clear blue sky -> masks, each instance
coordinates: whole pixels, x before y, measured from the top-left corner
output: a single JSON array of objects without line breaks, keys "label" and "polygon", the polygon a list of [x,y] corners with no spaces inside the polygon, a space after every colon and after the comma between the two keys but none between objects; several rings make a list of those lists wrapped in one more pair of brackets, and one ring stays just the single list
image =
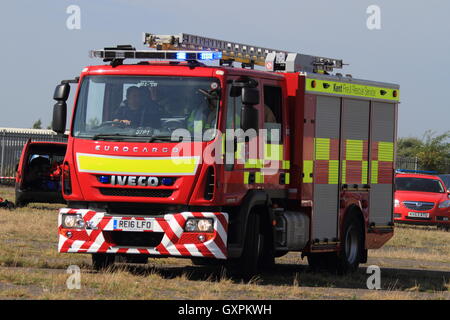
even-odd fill
[{"label": "clear blue sky", "polygon": [[[450,114],[450,100],[447,96],[450,84],[450,22],[448,18],[450,2],[434,0],[416,2],[403,0],[392,1],[386,0],[301,1],[297,0],[259,1],[212,1],[90,0],[18,0],[1,2],[0,21],[2,75],[0,79],[0,127],[31,127],[34,121],[41,118],[44,126],[50,124],[53,104],[52,96],[55,85],[62,79],[67,79],[78,75],[84,66],[100,62],[88,58],[88,50],[118,44],[131,44],[142,50],[141,35],[143,31],[155,33],[172,34],[184,32],[204,35],[216,38],[311,54],[341,58],[349,64],[341,73],[350,73],[356,78],[398,83],[401,87],[401,102],[399,116],[399,136],[421,136],[428,128],[440,133],[449,130]],[[69,30],[66,26],[67,15],[66,8],[73,3],[81,8],[81,30]],[[366,27],[367,7],[374,4],[381,8],[381,30],[370,30]]]}]

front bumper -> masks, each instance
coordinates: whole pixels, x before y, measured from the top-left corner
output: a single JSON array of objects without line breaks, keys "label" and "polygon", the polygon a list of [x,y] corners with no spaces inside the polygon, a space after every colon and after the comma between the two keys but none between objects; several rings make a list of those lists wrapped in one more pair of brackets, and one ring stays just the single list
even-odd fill
[{"label": "front bumper", "polygon": [[409,213],[423,213],[423,211],[410,210],[406,208],[395,208],[394,213],[394,222],[399,223],[421,225],[450,225],[450,214],[448,208],[437,209],[435,208],[427,212],[430,216],[422,218],[415,217],[411,217]]},{"label": "front bumper", "polygon": [[[122,216],[110,215],[104,212],[98,212],[87,209],[73,209],[65,208],[59,210],[58,221],[59,238],[58,249],[59,253],[101,253],[124,254],[142,254],[154,256],[203,257],[222,259],[227,259],[227,240],[228,214],[223,212],[185,212],[166,214],[162,217]],[[184,232],[184,226],[188,218],[208,218],[213,220],[213,232]],[[126,231],[117,229],[117,220],[124,220],[147,221],[151,222],[151,229],[143,231]],[[62,214],[81,215],[85,224],[84,228],[64,228],[62,224]]]}]

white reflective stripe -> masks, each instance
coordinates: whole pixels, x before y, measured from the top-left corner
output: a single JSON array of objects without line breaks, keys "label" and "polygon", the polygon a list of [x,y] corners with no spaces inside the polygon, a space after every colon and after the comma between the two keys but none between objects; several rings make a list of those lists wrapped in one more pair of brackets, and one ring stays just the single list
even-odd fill
[{"label": "white reflective stripe", "polygon": [[164,232],[164,231],[159,223],[155,218],[153,224],[152,228],[153,232]]},{"label": "white reflective stripe", "polygon": [[222,223],[218,220],[217,219],[216,226],[216,230],[218,234],[226,246],[227,238],[227,234],[224,228],[223,229]]},{"label": "white reflective stripe", "polygon": [[195,244],[186,244],[184,245],[189,252],[192,256],[203,256],[198,249]]},{"label": "white reflective stripe", "polygon": [[204,244],[214,256],[214,257],[222,259],[223,259],[227,258],[225,256],[215,242],[214,239],[213,239],[204,243]]},{"label": "white reflective stripe", "polygon": [[172,216],[169,220],[167,220],[169,226],[174,234],[179,238],[180,238],[183,232],[183,227],[179,225],[178,221]]},{"label": "white reflective stripe", "polygon": [[171,244],[170,246],[166,246],[166,250],[172,255],[182,256],[181,255],[181,254],[175,246],[176,245]]},{"label": "white reflective stripe", "polygon": [[79,251],[82,245],[83,246],[85,243],[85,241],[78,240],[74,240],[70,248],[70,251]]}]

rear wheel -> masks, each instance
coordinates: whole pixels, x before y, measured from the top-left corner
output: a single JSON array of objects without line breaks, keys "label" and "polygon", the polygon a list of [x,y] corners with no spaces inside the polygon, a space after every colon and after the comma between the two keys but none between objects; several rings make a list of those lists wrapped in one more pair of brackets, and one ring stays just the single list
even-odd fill
[{"label": "rear wheel", "polygon": [[364,249],[363,232],[363,227],[359,219],[354,215],[349,215],[345,220],[344,224],[344,228],[343,239],[341,243],[341,249],[337,256],[337,271],[343,274],[356,271],[358,268],[360,263],[363,258]]},{"label": "rear wheel", "polygon": [[92,254],[92,265],[94,269],[98,271],[107,269],[113,265],[115,261],[115,256],[114,254],[94,253],[96,254]]}]

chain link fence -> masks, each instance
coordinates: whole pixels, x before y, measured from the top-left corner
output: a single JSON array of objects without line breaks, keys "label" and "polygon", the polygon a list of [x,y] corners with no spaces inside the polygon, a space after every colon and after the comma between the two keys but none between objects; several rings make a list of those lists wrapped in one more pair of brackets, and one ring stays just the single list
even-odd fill
[{"label": "chain link fence", "polygon": [[58,135],[51,130],[30,129],[10,128],[0,128],[0,184],[12,184],[14,181],[16,166],[19,162],[23,147],[28,140],[36,141],[67,142],[67,136]]}]

